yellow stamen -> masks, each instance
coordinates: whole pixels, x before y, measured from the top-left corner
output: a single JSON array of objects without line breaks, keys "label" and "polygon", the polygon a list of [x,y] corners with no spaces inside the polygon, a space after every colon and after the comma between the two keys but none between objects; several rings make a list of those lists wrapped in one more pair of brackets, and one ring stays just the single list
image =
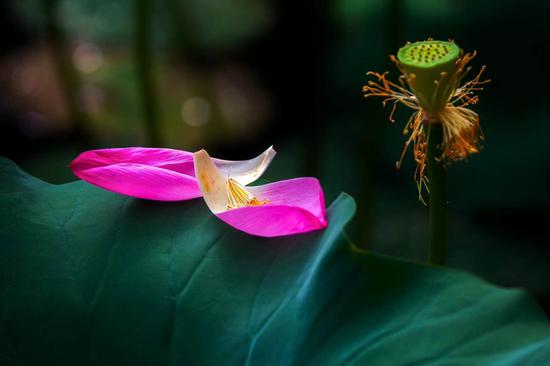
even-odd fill
[{"label": "yellow stamen", "polygon": [[443,128],[443,145],[441,158],[451,162],[465,159],[471,154],[479,152],[479,142],[482,138],[479,122],[479,116],[473,111],[463,107],[456,107],[451,105],[443,109],[439,115]]},{"label": "yellow stamen", "polygon": [[233,179],[229,178],[226,185],[227,191],[227,210],[232,209],[249,206],[257,206],[262,205],[267,203],[269,201],[263,201],[259,200],[255,197],[249,192],[241,185]]}]

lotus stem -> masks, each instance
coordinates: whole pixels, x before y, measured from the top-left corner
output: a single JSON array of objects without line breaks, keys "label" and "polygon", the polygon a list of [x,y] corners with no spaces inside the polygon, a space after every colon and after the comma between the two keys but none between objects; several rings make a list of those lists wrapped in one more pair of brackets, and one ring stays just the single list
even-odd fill
[{"label": "lotus stem", "polygon": [[399,103],[414,111],[404,127],[403,134],[408,137],[396,166],[400,167],[408,150],[412,150],[416,166],[414,176],[418,190],[418,199],[425,204],[423,192],[429,190],[429,220],[428,257],[429,262],[436,265],[445,265],[447,257],[446,166],[454,162],[463,160],[480,151],[481,146],[480,142],[483,138],[477,113],[467,107],[478,103],[476,92],[482,90],[490,80],[482,80],[484,66],[471,81],[464,82],[463,78],[471,69],[467,64],[475,57],[476,52],[466,53],[452,41],[429,40],[409,43],[399,49],[396,57],[389,56],[401,73],[398,83],[387,79],[388,73],[368,72],[378,80],[371,80],[363,87],[364,97],[383,97],[383,105],[391,104],[390,121],[394,122],[394,114]]},{"label": "lotus stem", "polygon": [[440,159],[441,153],[440,147],[443,141],[443,129],[441,123],[432,123],[429,125],[427,154],[428,163],[427,163],[429,186],[430,191],[429,198],[429,226],[428,249],[428,262],[435,265],[445,265],[447,258],[447,201],[446,178],[446,171],[444,165]]},{"label": "lotus stem", "polygon": [[145,124],[149,146],[163,146],[159,122],[157,98],[152,70],[152,54],[153,52],[151,44],[151,4],[149,0],[136,0],[134,17],[135,23],[135,33],[134,48],[137,77],[139,86]]},{"label": "lotus stem", "polygon": [[78,72],[72,62],[70,46],[68,37],[61,23],[60,16],[60,5],[59,0],[42,0],[41,4],[45,17],[45,27],[46,35],[51,46],[59,80],[64,98],[66,102],[70,118],[73,125],[73,131],[77,137],[85,141],[90,139],[90,135],[88,130],[89,120],[87,114],[82,111],[78,98],[80,94],[81,82]]}]

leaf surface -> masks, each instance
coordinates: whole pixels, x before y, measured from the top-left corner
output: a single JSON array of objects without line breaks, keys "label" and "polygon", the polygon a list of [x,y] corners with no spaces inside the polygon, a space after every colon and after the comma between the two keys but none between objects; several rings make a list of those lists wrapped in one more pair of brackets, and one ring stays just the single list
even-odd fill
[{"label": "leaf surface", "polygon": [[52,186],[27,175],[6,159],[0,159],[0,364],[13,365],[346,365],[409,365],[413,364],[470,365],[542,365],[550,360],[550,326],[544,314],[524,291],[498,288],[468,274],[357,252],[343,237],[342,230],[356,211],[353,199],[343,193],[328,209],[328,229],[303,235],[271,239],[252,237],[231,228],[211,214],[202,200],[179,202],[151,202],[120,196],[81,182]]}]

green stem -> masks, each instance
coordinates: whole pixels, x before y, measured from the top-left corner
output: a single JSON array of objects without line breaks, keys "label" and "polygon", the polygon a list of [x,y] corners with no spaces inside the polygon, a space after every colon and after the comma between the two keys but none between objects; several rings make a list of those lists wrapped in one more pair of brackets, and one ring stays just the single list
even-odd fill
[{"label": "green stem", "polygon": [[152,51],[150,35],[150,20],[151,4],[149,0],[135,0],[135,33],[134,48],[137,76],[143,109],[146,130],[150,146],[163,146],[160,128],[158,121],[157,97],[154,87],[154,81],[152,71]]},{"label": "green stem", "polygon": [[436,124],[432,123],[429,128],[428,137],[428,149],[427,153],[428,163],[428,175],[430,191],[429,196],[429,230],[428,247],[429,253],[428,257],[431,264],[440,265],[445,265],[447,257],[447,203],[446,180],[446,174],[445,167],[437,159],[441,154],[439,147],[443,140],[443,129],[440,123]]},{"label": "green stem", "polygon": [[84,140],[90,140],[90,135],[88,130],[89,122],[87,114],[82,111],[78,98],[81,88],[81,81],[79,75],[72,62],[70,42],[66,33],[61,23],[60,14],[60,4],[59,0],[42,0],[41,4],[45,17],[45,26],[46,34],[52,48],[55,64],[62,90],[67,106],[71,122],[73,123],[73,132],[80,138]]}]

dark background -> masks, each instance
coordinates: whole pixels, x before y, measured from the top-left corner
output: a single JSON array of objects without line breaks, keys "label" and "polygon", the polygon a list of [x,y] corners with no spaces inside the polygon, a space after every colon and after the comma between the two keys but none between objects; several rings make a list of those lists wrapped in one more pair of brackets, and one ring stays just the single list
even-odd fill
[{"label": "dark background", "polygon": [[[550,202],[550,1],[475,0],[341,0],[337,1],[211,0],[92,0],[25,0],[0,3],[0,154],[14,160],[26,171],[50,183],[64,183],[75,179],[66,165],[81,151],[100,147],[161,146],[193,151],[202,148],[224,159],[247,159],[274,143],[279,154],[265,178],[273,180],[309,175],[320,177],[329,203],[343,190],[356,198],[359,210],[348,234],[355,243],[370,250],[422,261],[426,255],[427,209],[419,203],[412,178],[414,163],[409,155],[400,172],[393,167],[405,141],[401,131],[410,111],[401,109],[393,126],[377,99],[364,100],[361,91],[368,70],[397,72],[387,58],[407,41],[453,38],[464,50],[480,52],[472,66],[488,65],[487,76],[493,80],[474,109],[479,113],[486,138],[482,153],[449,168],[450,266],[475,273],[498,285],[526,287],[550,310],[550,242],[548,233]],[[148,128],[150,120],[157,123],[155,128]]]}]

